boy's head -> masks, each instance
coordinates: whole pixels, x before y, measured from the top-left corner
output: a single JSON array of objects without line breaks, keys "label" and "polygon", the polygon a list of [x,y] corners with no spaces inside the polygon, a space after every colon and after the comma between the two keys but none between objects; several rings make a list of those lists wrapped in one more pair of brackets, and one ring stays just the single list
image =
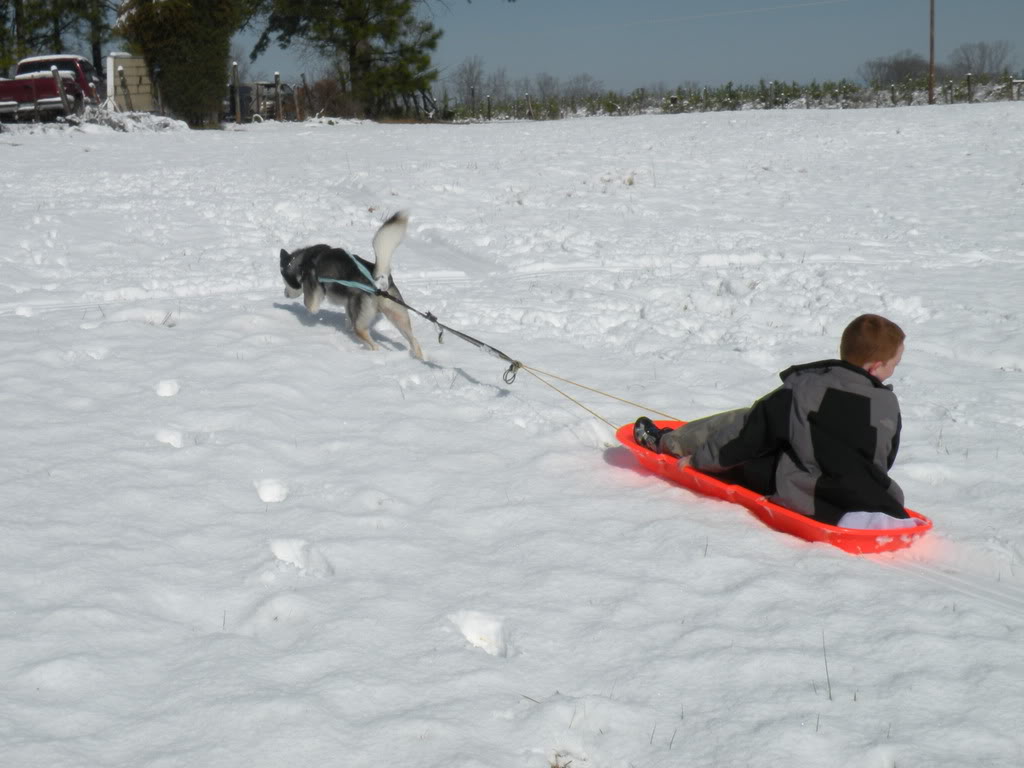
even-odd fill
[{"label": "boy's head", "polygon": [[843,332],[840,345],[840,358],[845,362],[862,367],[870,373],[883,381],[892,374],[902,355],[905,338],[905,334],[899,326],[884,317],[873,314],[864,314],[854,319]]}]

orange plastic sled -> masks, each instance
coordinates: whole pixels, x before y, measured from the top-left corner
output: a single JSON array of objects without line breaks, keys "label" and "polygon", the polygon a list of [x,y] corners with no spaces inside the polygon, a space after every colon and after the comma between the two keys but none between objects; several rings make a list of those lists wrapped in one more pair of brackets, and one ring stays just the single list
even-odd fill
[{"label": "orange plastic sled", "polygon": [[[769,527],[808,541],[828,543],[852,554],[867,554],[898,550],[909,546],[932,528],[932,521],[909,508],[905,512],[920,522],[916,527],[884,531],[843,528],[823,523],[770,501],[765,497],[741,486],[727,483],[720,479],[687,466],[680,467],[678,458],[668,455],[655,453],[640,446],[633,440],[633,423],[618,428],[616,435],[619,441],[635,455],[641,465],[651,471],[698,493],[742,505]],[[676,428],[685,423],[676,421],[657,421],[656,426]]]}]

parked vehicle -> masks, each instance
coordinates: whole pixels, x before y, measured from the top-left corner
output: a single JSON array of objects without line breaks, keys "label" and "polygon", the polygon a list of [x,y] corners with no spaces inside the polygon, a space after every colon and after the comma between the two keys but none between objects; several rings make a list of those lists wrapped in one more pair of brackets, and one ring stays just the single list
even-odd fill
[{"label": "parked vehicle", "polygon": [[[100,103],[101,80],[91,62],[84,57],[72,55],[53,55],[26,58],[18,62],[14,79],[0,79],[0,119],[51,119],[70,113],[81,113],[85,106]],[[51,69],[55,65],[64,91],[63,99]]]}]

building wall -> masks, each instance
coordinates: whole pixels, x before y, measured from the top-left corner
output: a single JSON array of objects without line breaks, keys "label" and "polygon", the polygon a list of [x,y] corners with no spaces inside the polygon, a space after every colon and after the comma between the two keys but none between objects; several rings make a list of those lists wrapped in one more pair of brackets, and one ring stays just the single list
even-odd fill
[{"label": "building wall", "polygon": [[119,68],[123,70],[131,99],[132,110],[140,112],[156,112],[158,107],[153,87],[145,61],[142,56],[134,56],[124,53],[110,53],[107,58],[107,88],[108,100],[113,100],[119,110],[128,111],[129,107],[121,83]]}]

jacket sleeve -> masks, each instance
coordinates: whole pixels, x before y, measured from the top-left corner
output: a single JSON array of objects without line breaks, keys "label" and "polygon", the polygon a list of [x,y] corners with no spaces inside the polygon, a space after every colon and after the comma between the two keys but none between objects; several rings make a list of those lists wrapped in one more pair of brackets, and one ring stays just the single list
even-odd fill
[{"label": "jacket sleeve", "polygon": [[896,429],[891,442],[891,447],[887,459],[887,468],[891,469],[895,461],[899,448],[902,425],[901,415],[897,413]]},{"label": "jacket sleeve", "polygon": [[[902,419],[897,407],[896,428],[891,441],[891,447],[887,459],[887,469],[891,469],[895,461],[899,448],[902,425]],[[888,492],[899,504],[901,508],[905,506],[905,497],[902,488],[889,476],[889,483]]]},{"label": "jacket sleeve", "polygon": [[790,409],[792,404],[792,392],[788,388],[780,387],[754,403],[740,430],[722,431],[711,434],[707,440],[692,456],[690,462],[695,469],[713,472],[721,472],[762,457],[779,453],[788,445],[788,426]]}]

